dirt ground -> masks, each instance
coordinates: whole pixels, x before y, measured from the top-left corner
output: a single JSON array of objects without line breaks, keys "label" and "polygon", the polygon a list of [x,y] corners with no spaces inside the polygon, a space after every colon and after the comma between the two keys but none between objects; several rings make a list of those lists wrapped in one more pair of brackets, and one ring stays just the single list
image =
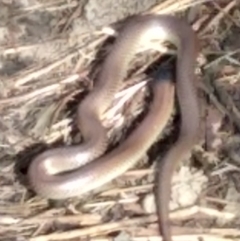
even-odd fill
[{"label": "dirt ground", "polygon": [[[80,1],[74,0],[43,1],[27,0],[1,0],[0,5],[0,179],[0,240],[9,241],[38,241],[83,240],[161,240],[158,233],[153,194],[155,164],[163,158],[165,150],[171,147],[176,136],[175,130],[179,127],[179,120],[175,114],[164,132],[137,165],[120,177],[93,193],[63,201],[50,201],[35,194],[29,185],[26,173],[30,162],[36,155],[49,148],[80,143],[81,133],[76,126],[76,107],[91,89],[102,64],[114,41],[114,32],[121,24],[113,24],[133,14],[144,13],[173,13],[185,18],[191,23],[199,38],[200,50],[196,72],[201,112],[201,136],[199,144],[193,148],[192,157],[180,164],[172,179],[171,217],[174,240],[239,240],[240,234],[240,153],[240,80],[238,69],[240,69],[240,5],[238,0],[159,0],[103,1],[89,0]],[[148,73],[154,69],[161,54],[154,50],[137,54],[132,64],[128,77],[116,96],[103,121],[108,131],[110,148],[120,145],[144,115],[148,105],[149,90],[147,85],[149,78]]]}]

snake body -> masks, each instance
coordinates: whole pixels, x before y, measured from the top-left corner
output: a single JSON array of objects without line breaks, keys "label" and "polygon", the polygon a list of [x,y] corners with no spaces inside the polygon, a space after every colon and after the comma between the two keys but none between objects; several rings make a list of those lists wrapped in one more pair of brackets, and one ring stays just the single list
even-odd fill
[{"label": "snake body", "polygon": [[104,113],[110,105],[122,81],[126,76],[129,63],[133,57],[139,45],[149,38],[168,40],[177,46],[177,59],[176,90],[181,112],[181,129],[179,138],[171,150],[167,154],[159,171],[157,188],[159,224],[161,233],[166,241],[171,240],[168,219],[168,209],[171,186],[171,177],[176,165],[188,155],[197,141],[199,126],[199,115],[198,104],[194,79],[194,71],[198,48],[197,40],[193,30],[186,22],[175,17],[166,15],[150,15],[133,17],[119,34],[112,48],[103,65],[93,89],[79,105],[77,113],[77,122],[84,140],[81,145],[57,148],[45,151],[34,159],[29,168],[29,179],[33,188],[39,195],[51,199],[63,199],[80,195],[99,187],[119,176],[134,166],[147,151],[165,127],[173,109],[175,88],[171,81],[153,81],[153,101],[147,116],[143,121],[123,143],[109,153],[104,154],[108,144],[106,131],[100,122]]}]

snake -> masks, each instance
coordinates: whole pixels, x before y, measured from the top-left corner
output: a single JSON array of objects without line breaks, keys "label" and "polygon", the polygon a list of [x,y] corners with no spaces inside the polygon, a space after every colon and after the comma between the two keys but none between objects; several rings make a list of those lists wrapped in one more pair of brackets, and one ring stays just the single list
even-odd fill
[{"label": "snake", "polygon": [[[165,241],[171,241],[171,233],[169,219],[169,203],[171,196],[171,177],[179,162],[183,160],[190,154],[192,149],[198,142],[199,127],[200,119],[195,70],[199,46],[196,34],[191,25],[182,19],[172,15],[165,14],[161,15],[151,14],[133,16],[119,32],[111,49],[104,61],[93,87],[78,105],[76,114],[77,124],[83,138],[82,142],[77,145],[63,146],[46,150],[36,156],[30,164],[28,171],[28,177],[33,190],[39,195],[48,199],[64,199],[79,196],[95,190],[123,174],[137,163],[154,143],[165,127],[173,112],[174,107],[175,93],[180,107],[181,120],[179,137],[162,160],[156,180],[157,211],[159,227],[162,236]],[[157,78],[151,82],[153,97],[148,113],[143,120],[126,139],[115,148],[106,153],[108,142],[107,130],[102,124],[102,120],[122,82],[127,77],[127,73],[130,63],[140,46],[150,39],[168,42],[175,46],[177,58],[176,69],[176,82],[170,81],[166,75],[162,78]]]}]

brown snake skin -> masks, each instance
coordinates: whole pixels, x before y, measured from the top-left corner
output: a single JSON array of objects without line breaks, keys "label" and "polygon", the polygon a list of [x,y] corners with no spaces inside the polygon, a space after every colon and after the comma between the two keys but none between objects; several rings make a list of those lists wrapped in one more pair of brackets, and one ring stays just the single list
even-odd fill
[{"label": "brown snake skin", "polygon": [[[144,15],[133,17],[119,34],[112,48],[103,65],[102,69],[93,89],[83,101],[79,104],[77,116],[78,126],[81,131],[84,141],[81,145],[65,147],[49,150],[36,157],[30,165],[28,174],[31,185],[38,195],[51,199],[63,199],[83,194],[99,187],[119,176],[134,166],[147,151],[161,133],[168,121],[174,107],[174,99],[175,87],[171,81],[154,81],[152,90],[154,98],[147,116],[131,135],[113,151],[104,154],[108,144],[106,131],[101,122],[101,118],[111,103],[115,94],[118,90],[119,86],[126,76],[129,63],[140,44],[153,37],[158,40],[167,40],[177,47],[176,91],[181,113],[181,126],[179,138],[161,162],[161,167],[158,171],[157,186],[157,213],[159,217],[159,228],[164,240],[171,241],[171,234],[168,214],[171,189],[171,177],[178,163],[189,155],[193,146],[197,144],[198,138],[200,116],[195,85],[195,77],[194,73],[196,60],[198,52],[198,43],[194,32],[190,26],[184,21],[175,17],[166,15]],[[66,173],[63,171],[72,171]]]}]

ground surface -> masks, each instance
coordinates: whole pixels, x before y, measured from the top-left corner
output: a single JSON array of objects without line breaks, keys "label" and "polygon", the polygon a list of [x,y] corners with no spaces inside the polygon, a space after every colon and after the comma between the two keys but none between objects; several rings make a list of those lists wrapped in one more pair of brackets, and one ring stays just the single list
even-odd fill
[{"label": "ground surface", "polygon": [[[152,196],[152,189],[154,181],[154,161],[160,161],[164,150],[172,145],[171,133],[175,126],[169,125],[163,138],[153,146],[137,166],[105,187],[98,195],[92,195],[62,202],[52,202],[35,195],[29,188],[26,178],[26,169],[31,158],[48,147],[66,144],[79,143],[80,137],[74,122],[76,106],[83,97],[83,91],[89,91],[94,78],[98,72],[105,55],[111,48],[111,42],[105,45],[102,56],[96,58],[96,54],[104,41],[109,37],[110,31],[103,28],[130,15],[142,12],[171,13],[182,15],[191,22],[199,37],[201,49],[197,69],[199,96],[201,101],[202,119],[201,143],[194,148],[192,158],[183,163],[176,172],[173,178],[171,210],[184,206],[185,208],[171,213],[173,233],[177,240],[195,240],[200,236],[209,240],[223,240],[238,239],[240,220],[240,186],[239,182],[240,146],[240,86],[239,69],[240,7],[237,0],[194,1],[191,7],[190,0],[142,1],[103,1],[98,5],[96,0],[75,1],[71,0],[51,1],[23,1],[5,0],[0,2],[0,146],[0,240],[26,240],[37,241],[90,239],[95,240],[159,240]],[[145,69],[158,58],[159,54],[154,52],[148,55],[144,53],[134,60],[130,75],[106,115],[105,124],[109,130],[110,144],[117,145],[123,141],[129,128],[134,128],[134,121],[145,109],[148,104],[143,97],[147,93]],[[95,65],[94,69],[92,63],[94,59]]]}]

